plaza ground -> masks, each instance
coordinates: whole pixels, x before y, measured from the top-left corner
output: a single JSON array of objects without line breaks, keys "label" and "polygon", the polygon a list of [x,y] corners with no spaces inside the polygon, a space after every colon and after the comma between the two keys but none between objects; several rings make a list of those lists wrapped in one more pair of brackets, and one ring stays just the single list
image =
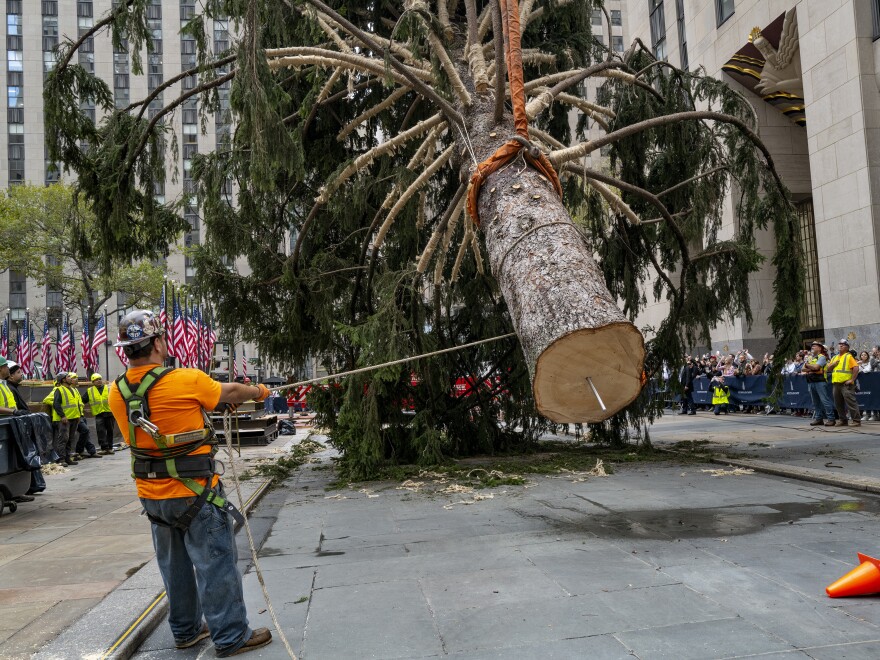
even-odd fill
[{"label": "plaza ground", "polygon": [[[529,484],[463,492],[429,475],[413,484],[373,483],[330,491],[329,449],[259,501],[251,516],[265,578],[284,631],[299,656],[306,658],[733,658],[880,658],[880,619],[874,597],[828,600],[823,588],[855,565],[857,551],[874,554],[880,544],[880,499],[871,493],[756,472],[735,474],[720,464],[684,462],[618,465],[609,477],[568,474],[529,477]],[[144,616],[143,611],[162,591],[150,552],[147,523],[137,515],[125,454],[80,465],[78,472],[52,477],[38,507],[1,519],[0,600],[10,626],[0,656],[25,657],[38,648],[40,658],[101,657],[116,643],[114,653],[143,659],[214,657],[211,643],[177,652],[157,605]],[[702,413],[694,417],[665,416],[651,431],[658,447],[694,440],[702,450],[872,482],[880,489],[880,424],[865,424],[859,429],[808,428],[808,420],[781,416],[732,416],[726,419]],[[252,626],[271,625],[244,538],[239,534],[241,564]],[[247,657],[282,658],[287,656],[277,634],[275,643]]]}]

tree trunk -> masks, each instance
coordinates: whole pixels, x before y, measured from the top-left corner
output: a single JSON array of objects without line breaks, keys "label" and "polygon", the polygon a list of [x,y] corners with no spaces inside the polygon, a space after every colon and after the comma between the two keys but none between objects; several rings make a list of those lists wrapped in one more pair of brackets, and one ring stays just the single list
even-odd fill
[{"label": "tree trunk", "polygon": [[[528,364],[538,410],[551,421],[562,423],[597,422],[608,418],[632,402],[640,394],[645,352],[642,333],[622,315],[606,286],[591,253],[551,184],[519,158],[490,176],[483,185],[479,200],[479,213],[492,271],[499,283]],[[472,114],[469,128],[478,158],[485,158],[510,136],[500,126],[486,131],[492,113],[482,110]]]}]

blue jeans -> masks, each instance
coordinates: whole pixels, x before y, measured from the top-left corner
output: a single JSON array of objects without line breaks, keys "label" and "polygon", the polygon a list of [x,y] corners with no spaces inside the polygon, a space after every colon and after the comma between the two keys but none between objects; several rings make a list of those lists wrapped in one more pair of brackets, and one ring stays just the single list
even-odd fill
[{"label": "blue jeans", "polygon": [[814,410],[813,415],[813,420],[820,420],[825,419],[830,420],[834,420],[833,405],[825,382],[811,382],[807,384],[811,395]]},{"label": "blue jeans", "polygon": [[[152,536],[159,566],[169,601],[169,624],[176,642],[180,643],[193,639],[203,628],[203,614],[218,654],[225,655],[237,650],[249,640],[252,634],[248,622],[241,577],[237,569],[237,555],[232,518],[215,506],[205,503],[185,533],[177,529],[152,523]],[[192,497],[158,500],[140,499],[147,513],[167,523],[172,523],[196,500]]]}]

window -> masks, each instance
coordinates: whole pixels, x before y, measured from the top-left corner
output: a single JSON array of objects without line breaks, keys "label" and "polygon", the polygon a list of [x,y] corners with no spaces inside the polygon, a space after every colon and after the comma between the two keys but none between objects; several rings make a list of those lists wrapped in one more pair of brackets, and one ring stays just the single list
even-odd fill
[{"label": "window", "polygon": [[610,15],[611,13],[611,22],[612,26],[622,26],[622,12],[619,10],[611,10]]},{"label": "window", "polygon": [[58,30],[58,17],[43,17],[43,37],[54,37],[57,44]]},{"label": "window", "polygon": [[720,26],[730,18],[734,13],[735,9],[734,4],[734,0],[716,0],[716,5],[717,25]]},{"label": "window", "polygon": [[880,37],[880,0],[871,0],[872,11],[873,25],[873,37],[875,41]]},{"label": "window", "polygon": [[8,108],[23,108],[24,106],[22,87],[16,87],[10,86],[7,88],[8,96]]},{"label": "window", "polygon": [[681,62],[681,70],[689,70],[689,62],[687,48],[686,28],[685,24],[684,5],[684,0],[676,0],[677,24],[680,56]]},{"label": "window", "polygon": [[603,21],[603,12],[599,9],[592,9],[592,25],[602,25]]},{"label": "window", "polygon": [[812,200],[807,200],[796,204],[796,211],[799,221],[802,244],[802,252],[804,256],[805,286],[804,305],[801,310],[800,327],[802,333],[823,329],[823,315],[819,274],[817,248]]},{"label": "window", "polygon": [[7,51],[8,71],[23,71],[23,64],[22,51]]},{"label": "window", "polygon": [[86,2],[80,1],[77,5],[77,17],[93,17],[93,7],[92,2]]},{"label": "window", "polygon": [[51,51],[47,51],[43,53],[44,68],[44,72],[48,72],[54,69],[56,62],[55,53]]},{"label": "window", "polygon": [[624,40],[622,36],[612,36],[611,41],[612,49],[616,52],[624,52]]},{"label": "window", "polygon": [[7,15],[7,35],[13,35],[22,36],[22,17],[18,15]]},{"label": "window", "polygon": [[27,285],[25,273],[13,270],[9,270],[9,305],[13,311],[20,310],[22,313],[22,319],[26,307]]},{"label": "window", "polygon": [[90,30],[93,26],[94,22],[92,17],[79,17],[78,20],[78,28],[81,30]]},{"label": "window", "polygon": [[664,0],[649,0],[649,8],[652,49],[655,56],[658,60],[667,60],[666,28],[664,10]]}]

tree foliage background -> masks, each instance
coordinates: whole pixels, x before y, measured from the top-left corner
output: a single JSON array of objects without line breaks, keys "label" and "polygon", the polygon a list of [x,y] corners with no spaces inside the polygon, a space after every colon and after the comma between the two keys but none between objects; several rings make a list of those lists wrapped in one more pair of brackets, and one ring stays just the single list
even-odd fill
[{"label": "tree foliage background", "polygon": [[[152,307],[158,303],[165,270],[149,262],[130,263],[127,259],[113,258],[108,272],[95,258],[81,251],[79,236],[75,235],[74,227],[78,227],[90,245],[97,242],[98,224],[86,201],[76,204],[73,187],[60,182],[48,186],[24,185],[15,186],[0,192],[0,268],[15,270],[35,280],[37,284],[60,293],[63,311],[77,310],[80,316],[73,321],[88,320],[89,330],[92,335],[105,305],[109,316],[119,311],[114,293],[124,294],[127,306]],[[33,318],[41,322],[44,310],[34,310]],[[61,318],[51,318],[50,325],[61,325]]]},{"label": "tree foliage background", "polygon": [[[216,306],[218,323],[257,344],[261,355],[293,368],[318,355],[334,370],[350,369],[508,333],[513,330],[477,228],[461,210],[463,186],[474,166],[514,132],[504,80],[499,4],[496,0],[327,0],[204,0],[183,31],[196,41],[198,67],[166,79],[159,113],[145,113],[151,97],[115,110],[110,89],[72,61],[77,44],[65,43],[44,87],[51,155],[77,175],[79,192],[98,215],[93,256],[109,271],[114,261],[160,257],[187,226],[180,216],[185,200],[160,205],[153,197],[154,183],[164,181],[168,159],[177,157],[172,119],[185,100],[196,97],[202,117],[228,112],[235,126],[230,142],[197,157],[192,169],[206,235],[197,250],[198,287]],[[738,314],[751,321],[747,276],[761,265],[754,232],[771,226],[776,236],[777,301],[771,322],[779,343],[777,357],[796,350],[802,276],[797,226],[786,192],[757,134],[752,108],[740,95],[701,71],[685,72],[655,58],[638,42],[624,53],[611,52],[591,36],[591,16],[599,1],[523,0],[520,9],[533,145],[545,151],[562,176],[565,204],[596,252],[608,287],[634,320],[651,298],[668,301],[670,314],[648,343],[648,371],[677,363],[687,346],[709,342],[709,329]],[[535,412],[526,365],[515,339],[348,379],[315,395],[349,477],[367,477],[388,461],[431,463],[449,455],[502,451],[533,442],[547,425]],[[151,43],[145,15],[148,0],[127,0],[94,27],[130,50],[135,74]],[[627,410],[593,429],[594,437],[619,442],[643,436],[644,424],[656,414],[647,392]],[[228,53],[212,49],[211,19],[228,17],[238,36]],[[733,238],[720,241],[722,199],[734,189],[739,214]],[[452,385],[462,375],[484,384],[465,397],[453,396]],[[107,113],[96,126],[79,109],[88,97]],[[610,165],[592,170],[585,156],[607,145]],[[229,107],[223,107],[217,89],[230,86]],[[76,217],[74,230],[84,239],[88,224]],[[181,81],[194,76],[198,84],[185,89]],[[229,265],[246,261],[247,275]],[[599,129],[604,137],[590,140],[590,129]],[[401,412],[408,401],[416,415]]]}]

